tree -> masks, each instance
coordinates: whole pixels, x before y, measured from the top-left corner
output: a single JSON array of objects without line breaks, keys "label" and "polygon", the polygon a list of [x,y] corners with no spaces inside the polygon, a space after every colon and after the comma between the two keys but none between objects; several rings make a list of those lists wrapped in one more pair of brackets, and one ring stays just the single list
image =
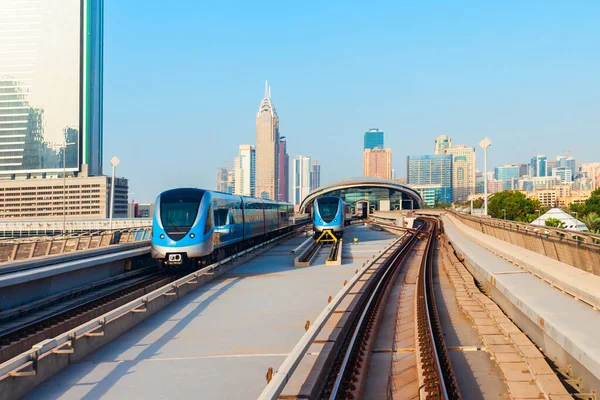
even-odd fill
[{"label": "tree", "polygon": [[564,228],[564,223],[561,221],[555,218],[549,218],[545,221],[545,225],[551,227]]},{"label": "tree", "polygon": [[590,196],[585,202],[585,206],[587,213],[591,213],[593,212],[597,214],[600,214],[600,188],[598,188],[592,192]]},{"label": "tree", "polygon": [[543,213],[543,209],[539,201],[540,200],[527,198],[526,195],[518,191],[508,191],[498,192],[491,197],[488,204],[488,211],[493,218],[504,218],[504,210],[506,210],[506,219],[511,220],[525,222],[531,222],[538,216],[536,209]]},{"label": "tree", "polygon": [[600,217],[597,213],[593,212],[590,213],[582,217],[581,220],[587,227],[589,231],[594,232],[600,230]]}]

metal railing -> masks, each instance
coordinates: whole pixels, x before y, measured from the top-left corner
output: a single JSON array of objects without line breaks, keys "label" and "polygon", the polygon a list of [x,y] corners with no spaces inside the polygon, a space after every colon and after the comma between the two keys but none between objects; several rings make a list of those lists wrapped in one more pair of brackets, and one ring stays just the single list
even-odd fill
[{"label": "metal railing", "polygon": [[600,234],[569,230],[541,225],[535,225],[528,223],[516,221],[500,219],[478,217],[453,211],[449,211],[456,217],[460,218],[463,223],[468,220],[472,224],[466,223],[472,227],[485,225],[492,227],[497,227],[514,231],[518,231],[544,235],[547,237],[553,236],[568,240],[595,245],[600,249]]},{"label": "metal railing", "polygon": [[151,226],[107,231],[95,231],[81,234],[61,235],[52,237],[7,239],[0,241],[0,262],[7,262],[67,253],[84,250],[99,248],[121,243],[129,243],[150,240],[151,236]]},{"label": "metal railing", "polygon": [[591,233],[568,230],[540,225],[533,225],[521,222],[471,216],[450,211],[450,214],[469,227],[483,233],[512,244],[538,253],[594,274],[600,275],[600,235]]},{"label": "metal railing", "polygon": [[[276,241],[289,236],[292,233],[287,233],[282,236],[277,237],[245,250],[183,277],[175,281],[94,319],[79,326],[52,339],[47,339],[32,347],[31,350],[0,364],[0,381],[9,377],[33,376],[37,374],[38,359],[43,355],[52,352],[58,354],[71,353],[75,352],[75,342],[81,338],[97,336],[103,336],[105,327],[112,322],[119,321],[119,318],[129,313],[145,312],[150,303],[165,296],[178,296],[181,288],[187,285],[202,285],[198,278],[208,275],[214,275],[219,268],[224,265]],[[31,365],[31,370],[23,372],[19,370]]]}]

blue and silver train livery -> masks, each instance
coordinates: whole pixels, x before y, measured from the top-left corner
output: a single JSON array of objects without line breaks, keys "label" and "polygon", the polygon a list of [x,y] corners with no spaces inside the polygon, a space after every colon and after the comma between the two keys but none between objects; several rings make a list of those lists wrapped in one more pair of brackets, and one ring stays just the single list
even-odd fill
[{"label": "blue and silver train livery", "polygon": [[238,196],[195,188],[181,188],[166,191],[160,194],[156,200],[153,220],[152,241],[152,257],[159,260],[165,265],[198,264],[223,258],[228,252],[240,250],[284,230],[292,230],[294,214],[292,204],[242,196]]},{"label": "blue and silver train livery", "polygon": [[330,196],[325,196],[315,199],[313,206],[313,227],[316,238],[325,230],[330,230],[336,237],[342,237],[344,227],[352,217],[351,212],[351,208],[349,204],[344,202],[340,197]]}]

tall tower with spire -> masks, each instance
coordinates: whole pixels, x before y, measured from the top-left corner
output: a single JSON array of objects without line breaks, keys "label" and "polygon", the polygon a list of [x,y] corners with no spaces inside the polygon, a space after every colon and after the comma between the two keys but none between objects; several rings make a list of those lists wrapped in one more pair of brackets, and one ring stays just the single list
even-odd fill
[{"label": "tall tower with spire", "polygon": [[255,196],[275,200],[278,198],[279,190],[279,139],[279,120],[275,108],[271,102],[271,91],[267,81],[265,83],[265,94],[256,116],[256,161]]}]

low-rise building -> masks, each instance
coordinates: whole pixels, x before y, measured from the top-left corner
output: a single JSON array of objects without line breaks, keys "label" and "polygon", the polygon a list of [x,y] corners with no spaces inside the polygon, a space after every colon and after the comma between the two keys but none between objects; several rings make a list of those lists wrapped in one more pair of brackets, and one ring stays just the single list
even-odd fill
[{"label": "low-rise building", "polygon": [[[109,217],[111,186],[111,177],[105,176],[90,176],[86,177],[49,178],[41,179],[13,180],[0,180],[0,220],[54,220],[62,218],[71,219],[82,219],[105,218]],[[124,178],[116,178],[113,218],[126,218],[128,214],[128,180]]]},{"label": "low-rise building", "polygon": [[563,185],[558,185],[553,188],[545,189],[539,189],[528,193],[528,197],[539,200],[542,206],[547,207],[557,207],[562,208],[566,207],[570,204],[580,204],[585,202],[591,195],[591,191],[573,191],[571,184],[561,184]]}]

